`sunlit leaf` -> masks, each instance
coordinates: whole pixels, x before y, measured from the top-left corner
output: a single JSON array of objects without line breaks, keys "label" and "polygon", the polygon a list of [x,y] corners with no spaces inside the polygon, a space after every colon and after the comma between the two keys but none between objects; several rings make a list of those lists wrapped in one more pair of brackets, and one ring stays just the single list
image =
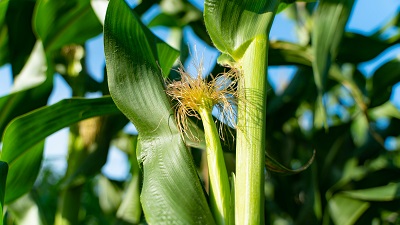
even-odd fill
[{"label": "sunlit leaf", "polygon": [[370,205],[368,202],[358,200],[347,197],[341,194],[337,194],[332,198],[328,201],[329,212],[333,221],[335,225],[350,225],[354,224],[361,215],[367,210]]},{"label": "sunlit leaf", "polygon": [[400,109],[397,108],[389,101],[377,107],[371,108],[373,109],[368,110],[368,113],[372,119],[377,119],[381,117],[391,117],[395,118],[400,119]]},{"label": "sunlit leaf", "polygon": [[107,214],[114,213],[115,213],[121,203],[122,199],[122,189],[121,184],[118,183],[111,180],[104,176],[100,176],[98,181],[99,201],[100,206],[103,212]]},{"label": "sunlit leaf", "polygon": [[41,225],[43,224],[42,219],[40,216],[39,209],[38,205],[36,203],[29,194],[26,194],[16,201],[11,204],[8,205],[8,210],[11,212],[16,223],[20,224]]},{"label": "sunlit leaf", "polygon": [[3,134],[5,128],[12,119],[18,116],[45,105],[53,87],[51,69],[47,68],[47,64],[42,44],[39,40],[35,46],[28,61],[27,62],[21,72],[16,78],[12,89],[12,93],[0,98],[0,134]]},{"label": "sunlit leaf", "polygon": [[351,131],[353,139],[356,145],[359,146],[363,145],[367,141],[369,132],[369,125],[367,120],[363,114],[361,114],[356,117],[351,125]]},{"label": "sunlit leaf", "polygon": [[110,97],[105,97],[96,99],[67,99],[51,106],[44,107],[40,109],[24,115],[12,121],[6,129],[3,138],[3,148],[1,154],[1,159],[9,164],[9,171],[6,188],[10,191],[6,192],[5,201],[7,203],[11,202],[30,190],[35,180],[40,168],[44,143],[44,138],[61,129],[84,119],[96,116],[111,114],[116,114],[120,113],[118,109],[113,102]]},{"label": "sunlit leaf", "polygon": [[400,198],[400,183],[391,183],[385,186],[371,188],[359,190],[345,191],[341,192],[341,194],[345,195],[345,196],[360,200],[367,201],[391,201]]},{"label": "sunlit leaf", "polygon": [[120,109],[134,124],[138,131],[141,138],[140,142],[141,150],[138,156],[142,164],[143,174],[143,182],[141,200],[147,222],[154,224],[162,223],[185,224],[214,224],[213,220],[204,195],[191,157],[181,137],[174,119],[171,105],[164,91],[164,85],[162,79],[162,74],[166,76],[178,55],[176,51],[157,38],[141,23],[139,18],[131,11],[123,0],[112,0],[109,4],[106,17],[104,32],[107,69],[110,92],[116,104]]}]

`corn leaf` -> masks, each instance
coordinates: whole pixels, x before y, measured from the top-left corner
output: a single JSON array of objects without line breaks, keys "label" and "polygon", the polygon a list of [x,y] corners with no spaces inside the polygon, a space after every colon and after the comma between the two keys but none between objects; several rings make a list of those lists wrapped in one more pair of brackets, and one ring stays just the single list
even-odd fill
[{"label": "corn leaf", "polygon": [[112,98],[118,107],[133,123],[137,129],[141,138],[139,143],[141,151],[137,153],[143,170],[143,183],[141,195],[141,200],[146,219],[149,224],[215,224],[208,206],[190,154],[185,146],[174,119],[171,105],[164,91],[163,75],[168,75],[172,65],[178,56],[178,52],[167,45],[157,38],[141,23],[139,18],[133,13],[123,0],[111,0],[108,8],[104,27],[105,49],[109,88]]},{"label": "corn leaf", "polygon": [[372,87],[369,91],[370,103],[370,108],[375,107],[383,104],[388,101],[391,95],[393,86],[400,81],[400,60],[396,58],[386,63],[377,69],[373,76],[369,80]]},{"label": "corn leaf", "polygon": [[[319,92],[319,104],[317,104],[317,109],[321,114],[321,119],[325,128],[327,128],[327,118],[326,111],[322,96],[325,90],[329,70],[332,61],[335,60],[339,51],[339,45],[343,35],[344,29],[352,8],[354,0],[321,0],[315,13],[314,18],[315,23],[312,35],[312,49],[314,56],[312,63],[314,74],[314,79]],[[323,124],[316,124],[318,128]]]},{"label": "corn leaf", "polygon": [[392,201],[400,198],[400,183],[390,183],[389,185],[365,189],[359,190],[355,190],[340,192],[348,197],[349,197],[360,200],[367,201]]},{"label": "corn leaf", "polygon": [[362,201],[350,198],[346,196],[341,194],[337,194],[332,198],[328,201],[329,212],[333,220],[335,225],[350,225],[354,224],[361,215],[369,208],[370,204],[367,202]]},{"label": "corn leaf", "polygon": [[5,196],[5,204],[10,203],[29,191],[32,187],[39,171],[42,159],[44,143],[44,138],[61,129],[84,119],[96,116],[121,113],[109,97],[95,99],[71,99],[63,100],[56,104],[42,108],[24,115],[12,121],[6,129],[3,138],[3,148],[0,157],[1,160],[9,163],[9,170],[6,187],[8,191]]},{"label": "corn leaf", "polygon": [[[12,66],[12,71],[14,76],[20,73],[21,70],[24,66],[31,52],[36,40],[36,38],[32,29],[32,22],[31,20],[35,5],[35,1],[17,0],[9,0],[8,5],[7,12],[5,13],[6,29],[2,31],[7,33],[2,36],[9,36],[4,39],[8,39],[7,43],[7,48],[5,49],[8,54],[8,62],[10,62]],[[2,0],[0,4],[5,4],[2,2],[8,2]]]},{"label": "corn leaf", "polygon": [[12,89],[12,93],[0,98],[0,135],[2,135],[7,124],[16,117],[35,109],[45,105],[50,94],[53,86],[52,82],[51,69],[47,69],[47,63],[42,44],[39,40],[35,46],[27,62],[24,67],[15,79]]}]

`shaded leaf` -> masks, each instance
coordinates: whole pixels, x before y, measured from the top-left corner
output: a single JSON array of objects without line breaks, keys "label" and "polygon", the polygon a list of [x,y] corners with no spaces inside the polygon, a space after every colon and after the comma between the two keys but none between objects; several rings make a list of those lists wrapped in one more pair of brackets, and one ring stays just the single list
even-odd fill
[{"label": "shaded leaf", "polygon": [[[335,59],[338,53],[339,45],[343,35],[344,29],[352,8],[354,0],[321,0],[315,13],[314,18],[315,23],[312,34],[312,48],[314,59],[312,63],[314,74],[314,79],[319,92],[319,102],[317,110],[321,113],[321,119],[325,128],[327,129],[327,118],[325,106],[322,96],[324,94],[331,62]],[[322,124],[316,124],[318,127]]]},{"label": "shaded leaf", "polygon": [[0,161],[0,224],[2,224],[3,218],[4,212],[3,214],[4,202],[5,192],[7,175],[8,173],[8,165],[6,162]]},{"label": "shaded leaf", "polygon": [[123,0],[113,0],[109,3],[104,28],[105,48],[109,87],[113,99],[122,112],[133,122],[138,131],[141,138],[140,142],[141,150],[138,154],[143,170],[143,184],[141,196],[141,200],[146,219],[150,223],[155,224],[162,223],[185,224],[214,224],[213,218],[209,209],[191,157],[182,140],[175,121],[171,115],[173,115],[172,108],[163,88],[162,74],[166,76],[179,53],[155,37],[141,22],[139,18],[132,12]]},{"label": "shaded leaf", "polygon": [[1,159],[9,164],[9,172],[6,189],[13,191],[6,192],[5,203],[11,202],[30,190],[35,180],[40,168],[44,141],[46,137],[55,132],[74,123],[91,117],[109,114],[116,114],[120,113],[110,97],[105,97],[96,99],[71,99],[63,100],[58,103],[51,106],[44,107],[40,109],[24,115],[12,121],[6,129],[3,138],[3,148],[1,154]]},{"label": "shaded leaf", "polygon": [[373,75],[369,80],[372,87],[369,93],[370,101],[370,107],[375,107],[380,105],[384,103],[389,100],[392,90],[393,85],[394,85],[400,81],[400,59],[394,59],[379,67]]},{"label": "shaded leaf", "polygon": [[31,21],[35,5],[35,1],[27,0],[9,0],[8,7],[6,15],[7,31],[8,39],[8,48],[9,62],[11,63],[13,75],[15,76],[20,73],[21,70],[28,59],[34,46],[36,39],[32,29],[32,21]]},{"label": "shaded leaf", "polygon": [[267,169],[273,172],[281,173],[285,175],[290,175],[295,174],[301,172],[305,170],[311,165],[314,160],[316,152],[315,153],[315,149],[311,158],[310,158],[308,162],[299,168],[297,169],[290,169],[286,167],[281,164],[276,160],[267,154],[266,155],[266,165]]},{"label": "shaded leaf", "polygon": [[268,55],[269,61],[269,65],[302,65],[311,66],[312,62],[312,58],[311,49],[308,47],[303,46],[293,43],[281,41],[271,41],[270,45],[269,56]]},{"label": "shaded leaf", "polygon": [[39,0],[37,4],[35,14],[33,20],[35,30],[40,38],[42,39],[46,52],[49,51],[56,50],[67,44],[83,44],[88,39],[101,33],[102,29],[101,24],[91,6],[90,0]]},{"label": "shaded leaf", "polygon": [[386,49],[397,43],[396,42],[390,43],[386,41],[379,40],[373,37],[365,36],[361,34],[347,32],[344,34],[343,39],[339,47],[339,51],[337,57],[338,60],[345,62],[355,63],[355,64],[371,60],[376,57],[380,54]]}]

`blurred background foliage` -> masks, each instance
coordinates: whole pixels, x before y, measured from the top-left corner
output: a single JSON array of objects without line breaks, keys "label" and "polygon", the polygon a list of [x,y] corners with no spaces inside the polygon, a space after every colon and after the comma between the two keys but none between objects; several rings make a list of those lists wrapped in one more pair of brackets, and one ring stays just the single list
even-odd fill
[{"label": "blurred background foliage", "polygon": [[[115,107],[109,97],[92,100],[68,100],[40,109],[41,117],[31,112],[46,105],[53,86],[53,74],[60,74],[70,87],[74,97],[84,97],[93,92],[109,95],[106,80],[99,82],[88,73],[85,55],[86,50],[85,42],[101,33],[107,1],[99,0],[72,0],[66,1],[44,0],[1,0],[0,5],[0,65],[11,64],[13,81],[12,91],[0,99],[0,129],[3,139],[1,160],[7,162],[9,172],[4,201],[0,198],[4,212],[3,224],[54,224],[60,207],[57,201],[71,195],[71,204],[78,212],[75,224],[146,224],[139,201],[141,175],[135,152],[138,135],[126,134],[122,128],[129,122]],[[370,35],[343,31],[339,36],[340,41],[326,70],[322,99],[325,104],[328,129],[324,129],[318,97],[320,90],[316,85],[313,64],[317,59],[312,46],[319,35],[313,33],[314,28],[321,25],[317,16],[318,2],[290,2],[280,4],[280,11],[294,21],[298,42],[294,43],[281,40],[272,40],[270,44],[269,66],[292,66],[297,69],[292,79],[268,90],[267,117],[267,165],[275,170],[267,172],[265,180],[265,206],[266,224],[333,224],[337,225],[356,224],[400,224],[400,110],[390,99],[394,86],[400,82],[400,58],[394,58],[382,64],[370,77],[360,71],[360,65],[378,57],[383,52],[400,42],[400,10],[389,22]],[[168,38],[162,37],[172,46],[180,51],[180,60],[186,65],[191,62],[187,33],[183,31],[189,27],[210,48],[214,48],[204,26],[201,8],[196,2],[181,0],[147,0],[131,5],[134,12],[141,17],[157,5],[160,12],[146,24],[150,28],[162,27],[168,29]],[[43,138],[60,129],[70,126],[68,165],[65,174],[55,173],[52,167],[42,166]],[[101,174],[101,169],[105,163],[110,145],[115,146],[127,155],[131,167],[129,176],[124,180],[113,180]],[[192,154],[203,182],[207,183],[201,144],[191,143]],[[234,144],[228,143],[224,146],[229,169],[234,170]],[[313,149],[316,153],[313,163],[306,171],[292,175],[283,175],[275,171],[287,172],[301,168],[313,155]],[[4,194],[6,166],[2,163],[0,167],[0,197]],[[35,141],[24,148],[6,143],[13,139],[17,144],[30,138]],[[214,75],[225,69],[214,63],[208,66]],[[171,71],[170,79],[179,79],[178,73]],[[72,194],[79,189],[79,196]],[[97,119],[84,120],[92,117]]]}]

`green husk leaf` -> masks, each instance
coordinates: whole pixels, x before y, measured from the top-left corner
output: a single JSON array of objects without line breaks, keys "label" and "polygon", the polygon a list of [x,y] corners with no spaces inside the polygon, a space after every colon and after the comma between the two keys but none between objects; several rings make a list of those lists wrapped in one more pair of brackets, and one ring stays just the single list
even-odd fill
[{"label": "green husk leaf", "polygon": [[[268,32],[272,23],[267,23],[274,15],[273,10],[276,10],[276,1],[233,1],[227,0],[223,1],[215,0],[207,0],[205,3],[205,7],[204,18],[208,33],[217,49],[223,53],[230,55],[234,60],[238,61],[243,55],[245,51],[256,36],[261,35],[267,35]],[[235,24],[235,26],[231,26],[230,24]]]},{"label": "green husk leaf", "polygon": [[109,88],[114,101],[123,113],[133,122],[141,137],[140,142],[139,162],[142,163],[143,175],[143,183],[141,197],[142,206],[148,223],[153,224],[215,224],[207,203],[191,157],[183,141],[174,119],[171,105],[164,91],[163,75],[167,76],[172,65],[178,56],[178,52],[167,45],[155,36],[141,23],[139,18],[133,13],[123,0],[111,0],[107,11],[104,29],[105,48]]}]

